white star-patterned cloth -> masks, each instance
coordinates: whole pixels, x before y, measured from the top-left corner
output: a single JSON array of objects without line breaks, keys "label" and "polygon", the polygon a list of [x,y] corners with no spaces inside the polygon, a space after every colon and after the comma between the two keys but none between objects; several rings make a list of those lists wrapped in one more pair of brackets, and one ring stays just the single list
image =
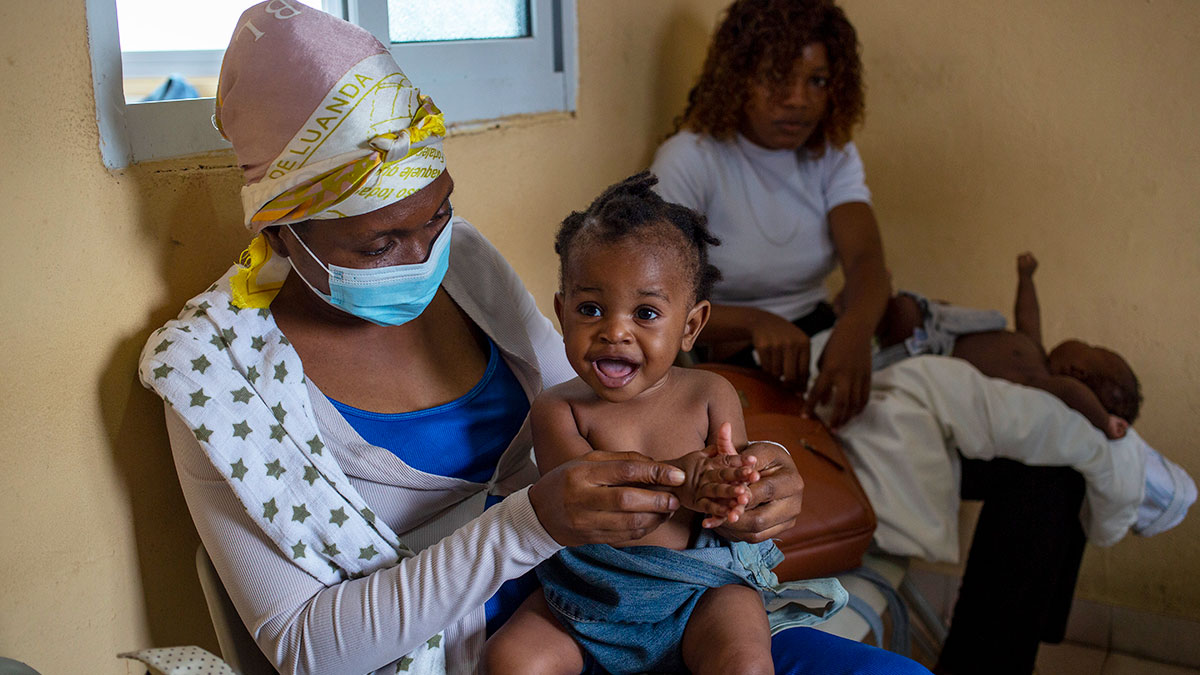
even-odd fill
[{"label": "white star-patterned cloth", "polygon": [[[151,335],[142,353],[138,372],[144,385],[162,397],[193,431],[199,444],[235,493],[250,516],[288,559],[329,587],[395,565],[399,560],[414,555],[382,521],[378,520],[323,444],[310,403],[300,357],[276,325],[269,309],[242,309],[233,304],[229,281],[239,267],[234,266],[213,287],[189,301],[179,316]],[[444,645],[440,633],[396,663],[398,672],[445,673]]]}]

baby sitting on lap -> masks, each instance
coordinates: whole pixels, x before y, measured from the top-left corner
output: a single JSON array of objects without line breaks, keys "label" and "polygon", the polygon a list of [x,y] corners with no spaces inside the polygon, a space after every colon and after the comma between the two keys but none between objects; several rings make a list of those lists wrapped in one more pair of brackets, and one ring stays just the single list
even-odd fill
[{"label": "baby sitting on lap", "polygon": [[[875,333],[881,347],[872,365],[877,369],[911,355],[926,353],[947,355],[966,360],[985,375],[1044,390],[1081,414],[1110,439],[1122,438],[1137,417],[1142,400],[1138,379],[1126,361],[1118,353],[1073,339],[1065,340],[1047,353],[1042,342],[1039,307],[1033,275],[1039,263],[1029,252],[1017,256],[1018,285],[1014,312],[1016,331],[1006,331],[1003,314],[990,310],[975,310],[929,300],[917,294],[903,291],[892,297]],[[1147,536],[1177,525],[1197,496],[1195,484],[1182,468],[1169,461],[1143,442],[1139,444],[1146,461],[1146,498],[1133,531]]]},{"label": "baby sitting on lap", "polygon": [[667,204],[651,190],[657,179],[645,172],[609,188],[583,213],[575,212],[564,221],[555,244],[561,260],[560,288],[554,306],[562,328],[567,358],[580,377],[542,392],[533,403],[530,414],[537,464],[542,473],[592,451],[633,451],[678,466],[688,476],[683,486],[672,490],[682,506],[669,520],[639,539],[613,546],[591,545],[567,548],[537,568],[544,590],[534,593],[487,643],[487,666],[491,673],[578,673],[599,668],[607,672],[773,673],[769,625],[762,592],[780,588],[771,570],[783,557],[771,540],[756,544],[726,541],[710,529],[739,518],[759,477],[753,457],[736,454],[747,442],[739,397],[728,381],[710,372],[674,367],[677,352],[690,349],[709,316],[708,294],[719,273],[707,261],[707,245],[719,243],[707,232],[703,217],[682,206]]}]

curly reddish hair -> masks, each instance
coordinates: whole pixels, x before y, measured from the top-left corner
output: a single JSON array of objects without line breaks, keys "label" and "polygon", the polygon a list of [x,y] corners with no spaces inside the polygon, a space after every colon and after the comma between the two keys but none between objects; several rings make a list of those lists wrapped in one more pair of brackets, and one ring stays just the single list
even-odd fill
[{"label": "curly reddish hair", "polygon": [[819,157],[828,143],[839,149],[851,140],[853,130],[863,119],[865,107],[859,46],[855,30],[841,9],[831,0],[737,0],[727,9],[710,45],[699,80],[689,93],[687,106],[683,114],[675,120],[675,130],[686,129],[722,140],[730,139],[739,130],[752,84],[763,82],[778,92],[791,83],[796,63],[806,45],[819,42],[825,45],[830,65],[829,104],[824,118],[803,145]]}]

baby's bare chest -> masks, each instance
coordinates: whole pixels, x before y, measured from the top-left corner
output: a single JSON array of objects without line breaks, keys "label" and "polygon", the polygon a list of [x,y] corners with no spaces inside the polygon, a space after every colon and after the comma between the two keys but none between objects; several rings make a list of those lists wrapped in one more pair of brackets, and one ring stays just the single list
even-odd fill
[{"label": "baby's bare chest", "polygon": [[675,400],[654,405],[624,403],[582,407],[575,410],[576,421],[581,433],[594,449],[612,452],[638,452],[656,460],[671,460],[705,447],[709,431],[708,407],[683,400]]}]

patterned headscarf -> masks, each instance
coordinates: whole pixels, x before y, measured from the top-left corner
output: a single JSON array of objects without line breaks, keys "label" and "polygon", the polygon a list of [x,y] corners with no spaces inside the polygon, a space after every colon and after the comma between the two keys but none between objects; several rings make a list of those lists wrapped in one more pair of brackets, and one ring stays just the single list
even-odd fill
[{"label": "patterned headscarf", "polygon": [[[246,227],[256,234],[269,226],[358,215],[391,205],[426,186],[446,170],[442,144],[445,134],[444,117],[429,97],[421,94],[391,57],[389,50],[366,30],[325,13],[289,0],[270,0],[250,7],[241,15],[222,63],[214,123],[232,144],[245,178],[242,196]],[[287,274],[259,235],[243,254],[243,273],[233,279],[235,304],[248,307],[267,307]]]},{"label": "patterned headscarf", "polygon": [[388,49],[366,30],[317,10],[286,0],[272,0],[249,7],[242,15],[224,57],[217,95],[215,123],[234,148],[247,180],[242,192],[246,226],[256,234],[267,226],[356,215],[373,211],[413,194],[439,176],[446,167],[442,146],[445,130],[443,116],[430,98],[421,94],[393,60]]}]

